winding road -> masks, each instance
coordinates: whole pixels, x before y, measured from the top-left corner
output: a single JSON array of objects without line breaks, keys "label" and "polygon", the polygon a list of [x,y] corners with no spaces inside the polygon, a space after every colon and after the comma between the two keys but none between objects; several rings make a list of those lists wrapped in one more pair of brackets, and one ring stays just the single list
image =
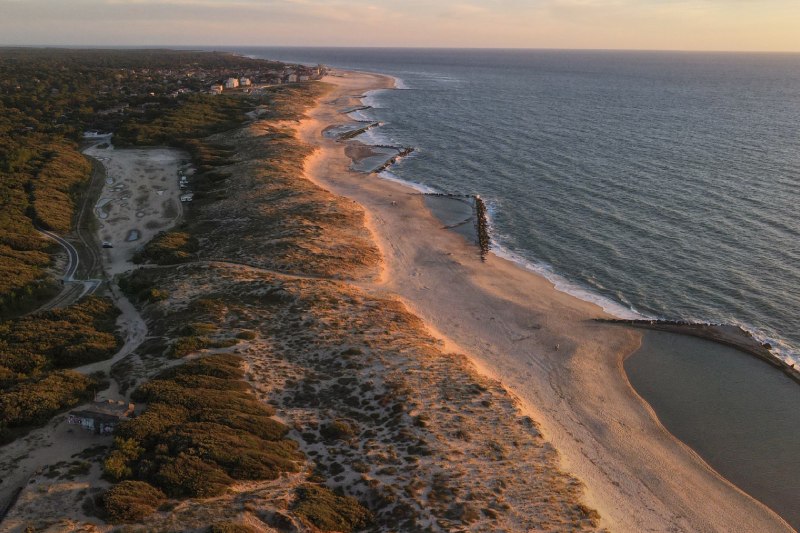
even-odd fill
[{"label": "winding road", "polygon": [[[74,245],[63,237],[53,232],[36,226],[37,231],[48,238],[58,243],[67,252],[67,263],[62,280],[63,289],[48,302],[38,308],[35,312],[45,310],[69,306],[85,296],[96,293],[103,280],[91,277],[103,273],[99,271],[101,264],[101,258],[96,247],[96,242],[93,237],[89,218],[92,214],[92,206],[96,195],[94,190],[101,186],[105,178],[105,172],[103,164],[92,157],[92,175],[89,186],[82,199],[75,230],[80,250]],[[75,279],[81,264],[81,255],[85,258],[82,270],[87,279]]]}]

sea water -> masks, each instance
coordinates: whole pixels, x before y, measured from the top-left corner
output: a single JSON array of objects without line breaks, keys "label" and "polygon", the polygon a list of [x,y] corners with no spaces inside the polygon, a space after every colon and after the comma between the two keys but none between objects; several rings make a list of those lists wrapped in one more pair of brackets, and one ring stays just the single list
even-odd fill
[{"label": "sea water", "polygon": [[549,276],[561,289],[598,302],[614,314],[740,324],[772,344],[783,357],[800,361],[800,332],[800,55],[584,51],[264,48],[236,48],[236,52],[259,57],[379,72],[397,77],[400,90],[376,91],[364,99],[373,109],[358,111],[358,119],[384,122],[361,137],[366,143],[414,146],[417,151],[391,168],[388,177],[418,184],[420,189],[454,193],[479,193],[489,204],[495,251]]},{"label": "sea water", "polygon": [[691,447],[723,476],[776,511],[795,528],[800,528],[800,407],[800,386],[781,371],[735,349],[709,341],[671,333],[648,331],[644,336],[642,347],[625,361],[625,369],[633,386],[652,406],[667,429]]}]

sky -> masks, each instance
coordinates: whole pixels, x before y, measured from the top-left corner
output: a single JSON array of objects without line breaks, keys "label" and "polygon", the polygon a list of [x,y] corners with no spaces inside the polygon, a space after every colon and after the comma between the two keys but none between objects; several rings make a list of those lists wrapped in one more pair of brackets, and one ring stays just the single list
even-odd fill
[{"label": "sky", "polygon": [[360,46],[683,50],[768,51],[800,51],[800,0],[332,0],[0,0],[0,45],[205,46]]}]

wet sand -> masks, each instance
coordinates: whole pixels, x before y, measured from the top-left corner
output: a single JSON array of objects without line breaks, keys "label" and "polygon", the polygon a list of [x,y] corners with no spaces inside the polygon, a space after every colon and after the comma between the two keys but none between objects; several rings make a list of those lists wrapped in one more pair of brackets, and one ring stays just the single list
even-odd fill
[{"label": "wet sand", "polygon": [[625,368],[634,387],[654,409],[665,427],[695,450],[719,472],[783,516],[794,528],[800,528],[800,401],[800,388],[791,377],[739,350],[713,342],[671,333],[646,332],[642,347],[625,361]]},{"label": "wet sand", "polygon": [[545,437],[560,451],[563,468],[585,482],[587,504],[599,511],[604,525],[616,531],[792,531],[781,518],[716,473],[697,454],[666,431],[647,404],[632,389],[621,365],[625,357],[638,348],[642,334],[630,329],[591,321],[596,318],[610,318],[601,308],[555,290],[550,282],[490,253],[484,263],[476,247],[434,217],[419,194],[403,185],[352,172],[342,144],[321,134],[326,127],[347,122],[341,107],[359,105],[357,96],[371,89],[392,87],[392,79],[374,74],[337,73],[325,79],[336,87],[297,129],[303,140],[319,148],[306,162],[306,176],[329,190],[355,200],[367,210],[367,223],[383,254],[383,273],[378,282],[363,282],[362,287],[376,294],[399,295],[410,309],[423,319],[432,333],[443,340],[447,348],[466,353],[481,372],[500,381],[520,400],[520,407],[542,426]]}]

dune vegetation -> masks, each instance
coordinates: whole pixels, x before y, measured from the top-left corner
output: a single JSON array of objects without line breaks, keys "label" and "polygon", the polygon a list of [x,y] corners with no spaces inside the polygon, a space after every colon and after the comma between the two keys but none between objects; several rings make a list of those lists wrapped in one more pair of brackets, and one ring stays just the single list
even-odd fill
[{"label": "dune vegetation", "polygon": [[102,387],[99,377],[86,376],[68,369],[106,359],[112,356],[121,345],[116,333],[115,319],[119,312],[108,298],[90,297],[68,308],[45,311],[23,317],[0,322],[0,441],[7,441],[26,428],[44,423],[58,412],[88,400]]}]

